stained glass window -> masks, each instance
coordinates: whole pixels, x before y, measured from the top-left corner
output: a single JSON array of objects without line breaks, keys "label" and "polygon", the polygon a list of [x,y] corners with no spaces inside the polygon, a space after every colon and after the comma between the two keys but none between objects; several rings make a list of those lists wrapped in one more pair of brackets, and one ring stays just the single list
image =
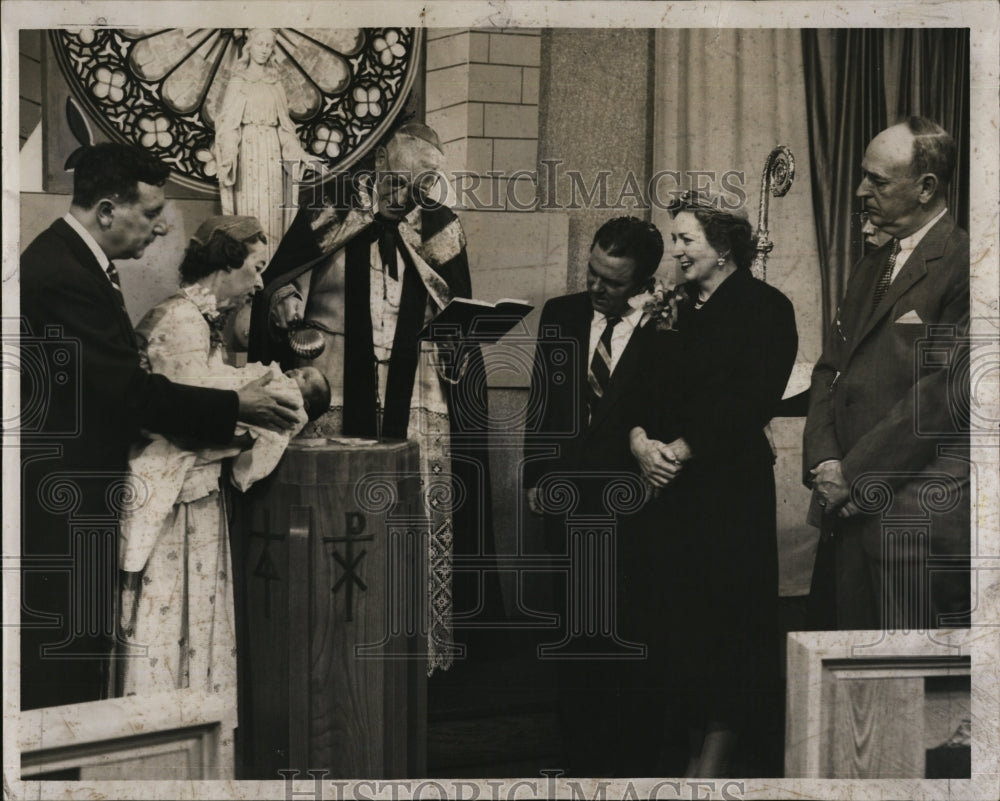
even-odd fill
[{"label": "stained glass window", "polygon": [[[201,28],[133,29],[68,28],[50,32],[53,50],[76,98],[88,109],[109,137],[143,146],[172,167],[175,179],[186,185],[208,190],[216,188],[216,167],[212,149],[214,123],[227,83],[247,39],[248,29],[205,29]],[[422,30],[409,28],[300,29],[277,28],[274,57],[289,104],[289,113],[304,149],[337,170],[349,167],[382,138],[405,103],[416,73]]]}]

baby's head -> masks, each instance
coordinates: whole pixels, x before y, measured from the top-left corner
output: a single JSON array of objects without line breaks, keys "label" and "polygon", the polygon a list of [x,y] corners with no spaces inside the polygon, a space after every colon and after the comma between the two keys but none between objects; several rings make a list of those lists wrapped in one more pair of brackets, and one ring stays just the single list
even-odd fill
[{"label": "baby's head", "polygon": [[251,312],[251,303],[245,303],[229,314],[226,323],[223,333],[227,349],[231,353],[246,353],[248,349]]},{"label": "baby's head", "polygon": [[316,420],[329,409],[331,398],[331,389],[328,381],[322,372],[314,367],[303,367],[287,371],[285,375],[295,380],[302,395],[305,410],[310,421]]}]

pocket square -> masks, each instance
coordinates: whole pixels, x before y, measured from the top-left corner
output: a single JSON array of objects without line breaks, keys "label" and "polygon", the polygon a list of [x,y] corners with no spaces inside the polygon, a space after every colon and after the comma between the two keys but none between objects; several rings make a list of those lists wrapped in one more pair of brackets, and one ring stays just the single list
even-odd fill
[{"label": "pocket square", "polygon": [[894,322],[898,324],[920,324],[924,323],[915,309],[907,312],[895,320]]}]

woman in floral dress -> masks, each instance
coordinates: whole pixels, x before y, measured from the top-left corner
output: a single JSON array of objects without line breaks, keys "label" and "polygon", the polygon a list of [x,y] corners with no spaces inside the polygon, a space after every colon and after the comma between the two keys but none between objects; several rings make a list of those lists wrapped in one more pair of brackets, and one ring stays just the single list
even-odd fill
[{"label": "woman in floral dress", "polygon": [[[198,449],[197,443],[175,443],[154,436],[133,446],[130,464],[136,503],[122,515],[120,561],[122,571],[121,626],[124,643],[118,649],[115,695],[147,694],[185,688],[230,693],[236,703],[236,652],[232,571],[224,497],[220,487],[223,459],[237,455],[254,439],[253,474],[242,476],[244,485],[271,472],[294,431],[275,434],[253,430],[244,434],[245,442],[225,450]],[[175,381],[200,386],[233,389],[259,378],[270,369],[255,363],[239,369],[226,364],[222,333],[226,314],[242,306],[261,285],[260,275],[266,264],[264,236],[256,217],[218,216],[204,222],[192,239],[180,269],[182,284],[178,292],[149,311],[136,329],[146,367]],[[294,380],[277,374],[272,382],[301,406],[302,396]],[[298,429],[307,421],[303,410]]]}]

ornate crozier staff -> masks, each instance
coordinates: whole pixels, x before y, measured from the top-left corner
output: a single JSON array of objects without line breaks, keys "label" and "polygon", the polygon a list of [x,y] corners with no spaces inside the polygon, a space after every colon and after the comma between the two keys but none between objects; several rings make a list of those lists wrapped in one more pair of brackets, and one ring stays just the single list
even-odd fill
[{"label": "ornate crozier staff", "polygon": [[752,275],[762,281],[766,281],[766,264],[767,256],[773,248],[773,244],[769,239],[768,222],[769,196],[782,197],[788,192],[794,179],[795,167],[793,155],[787,147],[782,145],[773,149],[767,158],[762,175],[758,220],[756,235],[757,241],[755,257],[751,267]]}]

